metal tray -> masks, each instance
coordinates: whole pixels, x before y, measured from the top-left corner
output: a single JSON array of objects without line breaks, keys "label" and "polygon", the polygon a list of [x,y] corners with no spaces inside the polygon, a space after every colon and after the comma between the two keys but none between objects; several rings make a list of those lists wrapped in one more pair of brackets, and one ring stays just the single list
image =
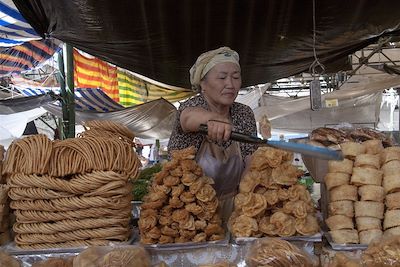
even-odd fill
[{"label": "metal tray", "polygon": [[174,251],[186,250],[190,249],[194,249],[210,247],[227,246],[229,243],[229,233],[227,232],[224,239],[216,241],[198,242],[175,243],[165,244],[154,244],[148,245],[140,244],[143,246],[148,250],[163,251],[169,250]]},{"label": "metal tray", "polygon": [[[276,237],[277,238],[288,241],[300,241],[311,242],[315,243],[318,242],[322,242],[322,234],[321,232],[313,235],[307,236],[300,236],[280,237]],[[234,238],[232,235],[232,239],[233,243],[240,245],[240,244],[252,242],[259,239],[260,238],[254,237],[242,237]],[[272,237],[270,238],[276,238],[274,237]]]},{"label": "metal tray", "polygon": [[[5,252],[11,255],[37,255],[60,254],[76,254],[82,251],[87,248],[87,246],[75,247],[58,248],[40,249],[22,249],[16,246],[14,241],[7,245],[2,248]],[[138,238],[138,232],[133,227],[130,238],[126,241],[120,242],[116,242],[110,241],[109,246],[120,246],[133,244]]]},{"label": "metal tray", "polygon": [[332,248],[333,250],[344,251],[360,250],[364,250],[367,249],[368,245],[364,244],[344,244],[334,243],[332,238],[330,234],[327,231],[324,235],[327,240],[329,244]]}]

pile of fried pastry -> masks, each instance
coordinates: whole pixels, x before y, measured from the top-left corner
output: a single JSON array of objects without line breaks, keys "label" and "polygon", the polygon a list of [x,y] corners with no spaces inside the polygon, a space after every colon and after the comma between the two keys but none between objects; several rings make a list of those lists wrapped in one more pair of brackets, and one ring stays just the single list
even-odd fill
[{"label": "pile of fried pastry", "polygon": [[218,210],[219,202],[212,184],[214,183],[213,179],[203,175],[202,169],[194,160],[196,151],[194,147],[190,147],[185,149],[171,152],[172,160],[164,163],[161,171],[155,175],[148,193],[143,199],[139,221],[139,227],[141,238],[141,243],[146,244],[157,244],[214,241],[223,239],[225,230],[221,227],[222,223]]},{"label": "pile of fried pastry", "polygon": [[234,203],[234,210],[229,220],[228,226],[234,237],[251,237],[274,236],[286,237],[296,235],[312,235],[318,232],[320,228],[316,218],[314,205],[310,195],[305,186],[297,184],[299,176],[304,173],[291,163],[293,159],[292,153],[269,147],[260,147],[253,154],[249,171],[245,174],[240,183],[239,188],[239,193],[235,196]]},{"label": "pile of fried pastry", "polygon": [[325,221],[330,230],[333,241],[337,243],[354,243],[369,244],[372,240],[381,238],[384,230],[386,234],[400,234],[400,185],[399,169],[400,165],[400,147],[384,147],[381,140],[376,139],[366,141],[362,143],[348,142],[341,144],[342,152],[345,158],[343,161],[328,161],[328,173],[324,178],[326,187],[329,192],[329,204],[328,208],[329,216]]}]

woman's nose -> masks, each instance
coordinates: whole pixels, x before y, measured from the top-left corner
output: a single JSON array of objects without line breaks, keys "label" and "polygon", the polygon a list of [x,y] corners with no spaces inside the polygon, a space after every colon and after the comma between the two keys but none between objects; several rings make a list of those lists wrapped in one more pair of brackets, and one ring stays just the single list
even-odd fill
[{"label": "woman's nose", "polygon": [[233,81],[232,77],[227,77],[226,80],[226,87],[229,88],[233,88]]}]

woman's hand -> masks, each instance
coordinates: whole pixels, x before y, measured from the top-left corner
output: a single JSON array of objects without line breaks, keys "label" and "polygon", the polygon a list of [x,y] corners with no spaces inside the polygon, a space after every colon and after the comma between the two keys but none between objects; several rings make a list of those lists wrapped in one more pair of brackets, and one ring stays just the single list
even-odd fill
[{"label": "woman's hand", "polygon": [[232,126],[229,120],[227,119],[220,119],[218,120],[208,120],[207,124],[208,130],[208,138],[213,141],[219,142],[219,143],[223,141],[228,141],[230,137],[232,130]]}]

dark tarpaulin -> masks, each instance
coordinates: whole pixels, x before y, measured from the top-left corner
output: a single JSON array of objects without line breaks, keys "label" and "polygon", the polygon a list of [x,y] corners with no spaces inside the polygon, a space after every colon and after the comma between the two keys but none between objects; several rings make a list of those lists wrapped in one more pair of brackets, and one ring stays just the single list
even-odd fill
[{"label": "dark tarpaulin", "polygon": [[6,115],[30,110],[36,108],[38,108],[46,104],[56,101],[55,96],[51,94],[45,94],[43,95],[33,96],[27,97],[13,98],[15,99],[0,100],[0,115]]},{"label": "dark tarpaulin", "polygon": [[[43,36],[55,37],[97,57],[164,83],[190,88],[188,71],[200,53],[225,45],[237,50],[240,54],[243,77],[243,86],[263,83],[307,71],[314,60],[313,53],[313,0],[242,0],[195,0],[191,1],[179,0],[138,0],[120,1],[98,0],[94,1],[80,0],[13,0],[22,14],[35,30]],[[388,34],[397,35],[400,18],[400,1],[352,0],[341,0],[325,1],[315,0],[316,10],[317,53],[320,60],[327,68],[328,73],[351,68],[346,56],[376,41],[379,37]]]}]

